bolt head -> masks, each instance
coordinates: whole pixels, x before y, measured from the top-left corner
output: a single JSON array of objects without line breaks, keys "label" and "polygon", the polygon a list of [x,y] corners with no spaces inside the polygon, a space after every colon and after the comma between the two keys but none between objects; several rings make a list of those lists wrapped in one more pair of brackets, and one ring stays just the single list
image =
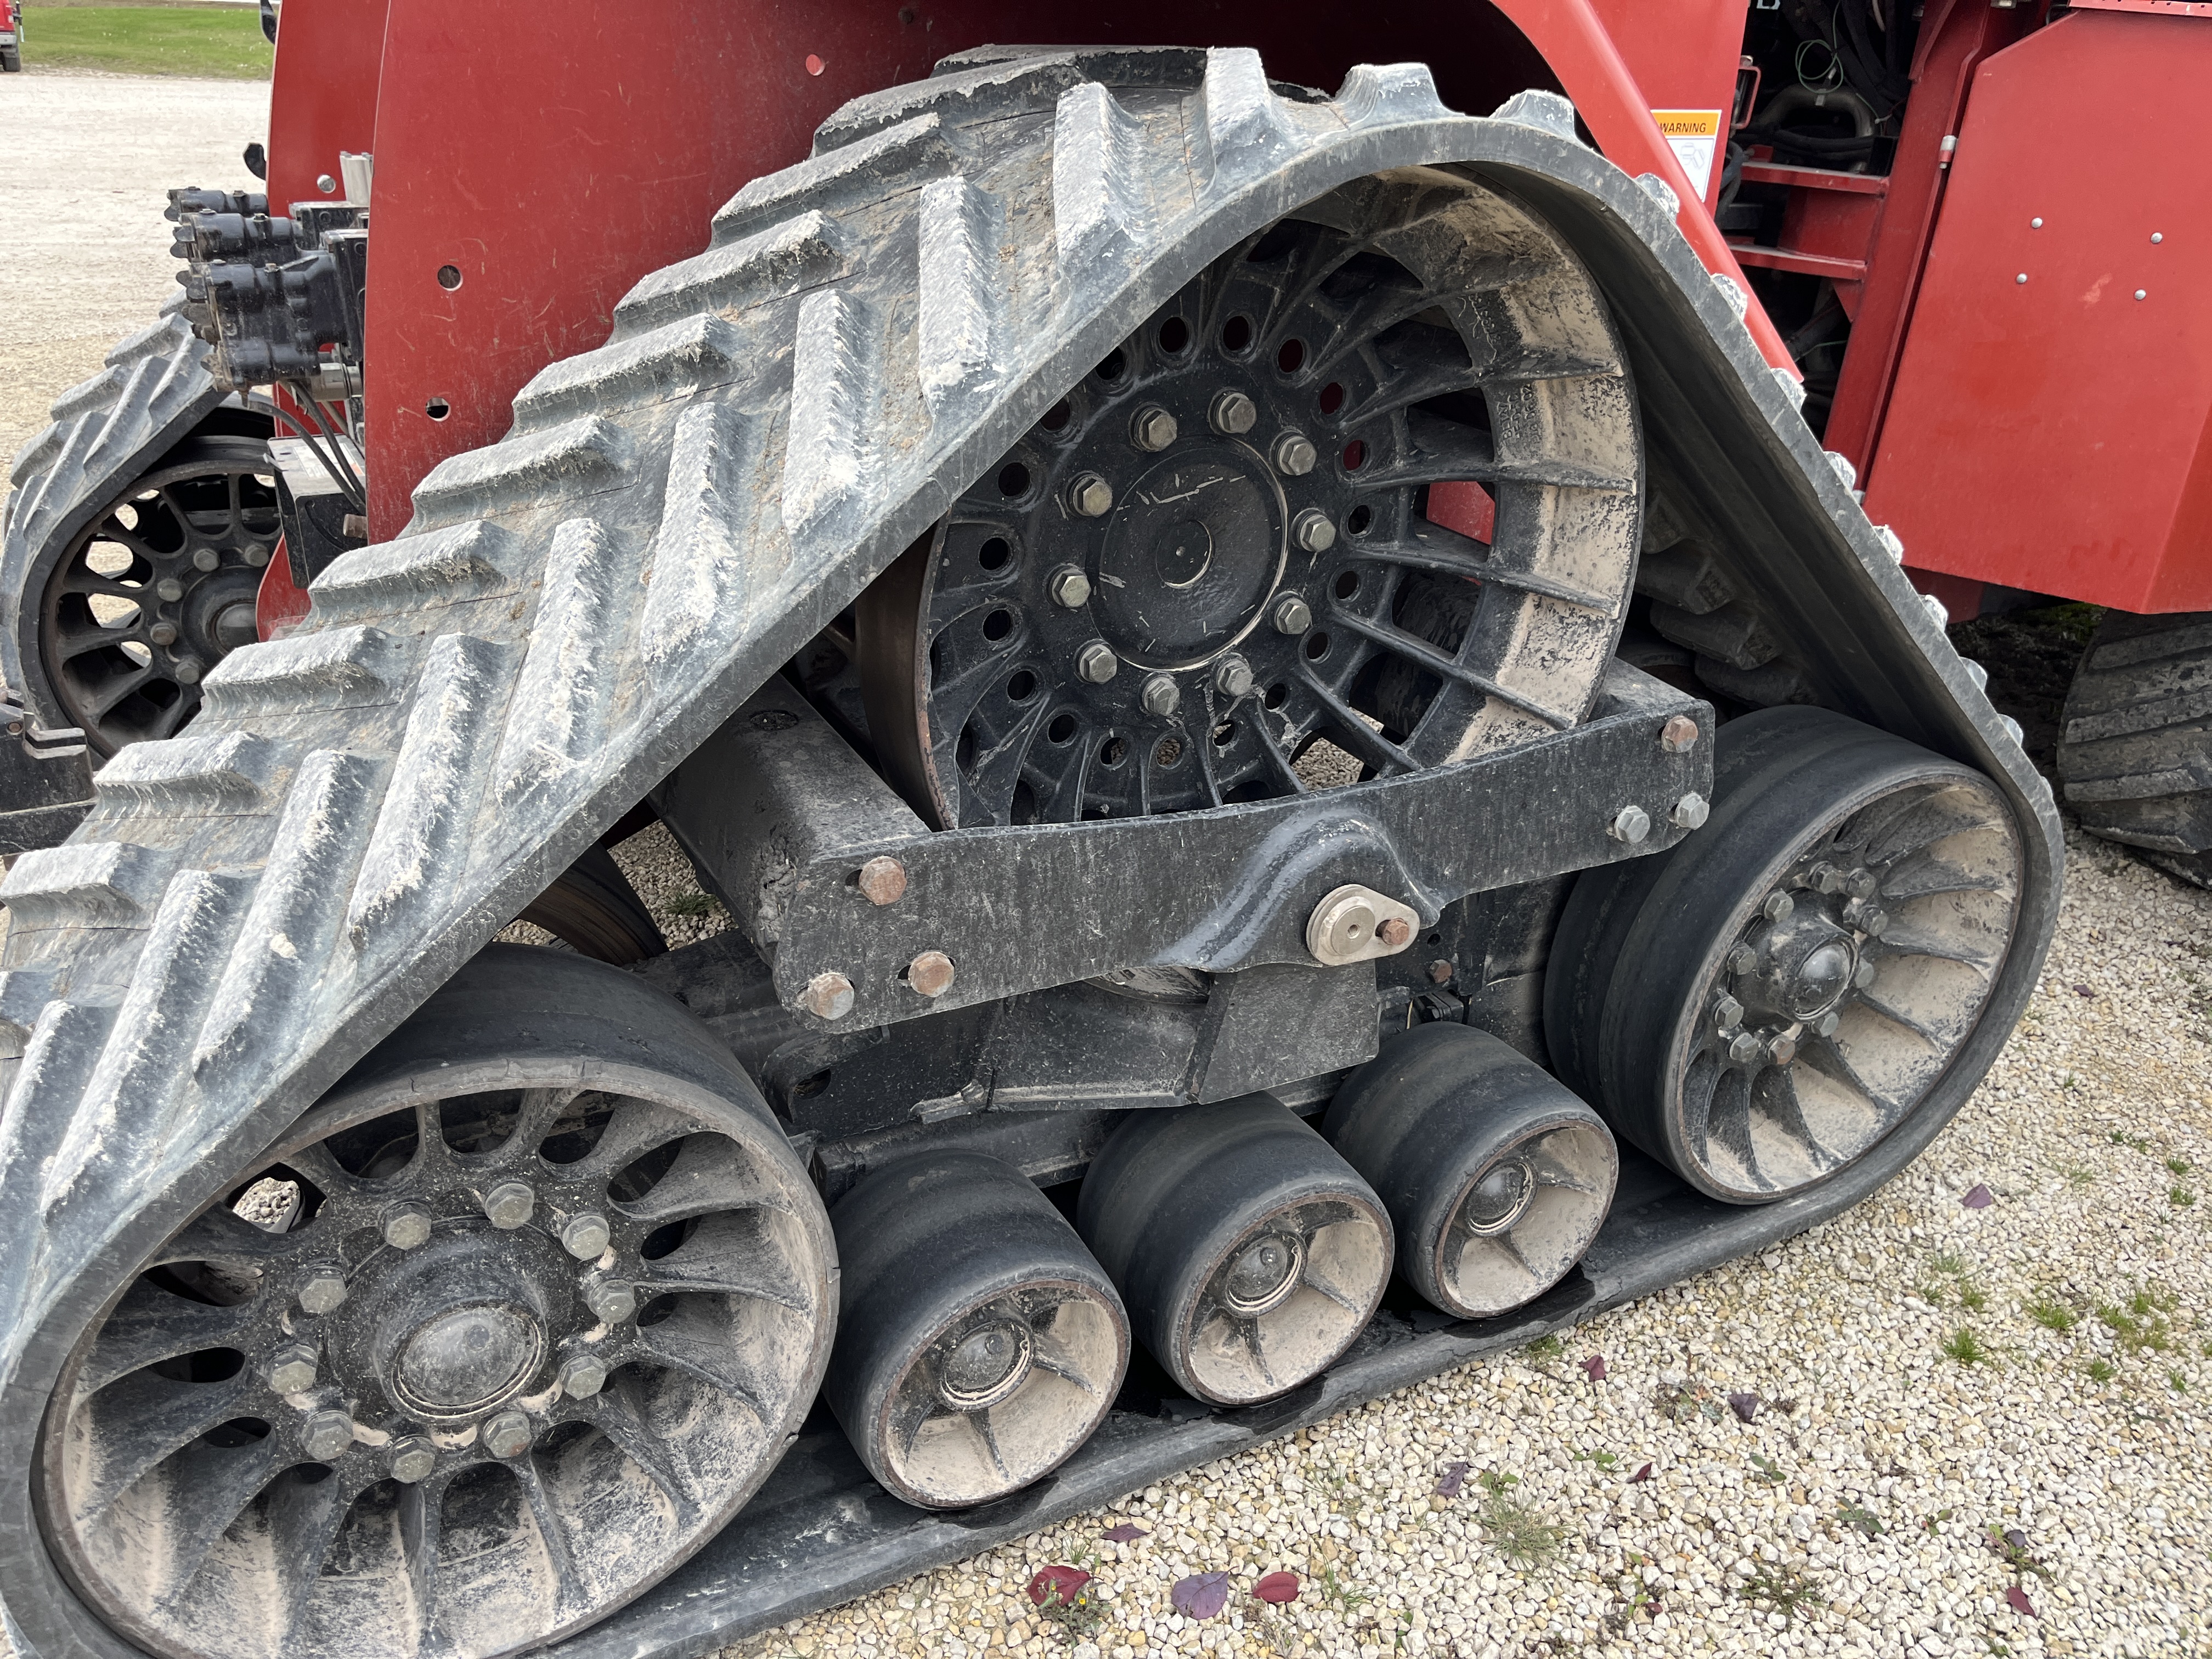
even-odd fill
[{"label": "bolt head", "polygon": [[1172,676],[1156,672],[1146,678],[1140,691],[1140,704],[1146,714],[1163,719],[1174,715],[1180,705],[1180,687]]},{"label": "bolt head", "polygon": [[195,550],[191,557],[191,562],[196,568],[203,572],[212,572],[220,566],[220,556],[214,549],[204,547]]},{"label": "bolt head", "polygon": [[1794,900],[1788,893],[1778,891],[1769,895],[1761,908],[1761,913],[1771,921],[1778,922],[1788,919],[1794,912]]},{"label": "bolt head", "polygon": [[1225,435],[1238,436],[1249,433],[1257,422],[1258,410],[1253,400],[1243,392],[1224,390],[1215,394],[1209,405],[1208,420],[1214,430]]},{"label": "bolt head", "polygon": [[605,1251],[611,1241],[611,1229],[605,1218],[598,1212],[584,1212],[571,1216],[562,1224],[560,1242],[568,1253],[580,1260],[594,1260]]},{"label": "bolt head", "polygon": [[1759,963],[1758,952],[1748,945],[1740,944],[1730,951],[1727,965],[1731,973],[1739,975],[1750,973],[1755,969]]},{"label": "bolt head", "polygon": [[1732,1030],[1741,1024],[1744,1012],[1741,1003],[1733,997],[1724,995],[1715,1004],[1714,1015],[1716,1027],[1723,1031]]},{"label": "bolt head", "polygon": [[1448,959],[1435,959],[1429,963],[1426,970],[1428,977],[1432,983],[1441,986],[1449,983],[1455,973],[1455,964]]},{"label": "bolt head", "polygon": [[1278,436],[1271,448],[1270,459],[1276,470],[1287,476],[1302,477],[1312,472],[1318,459],[1316,446],[1300,432],[1285,432]]},{"label": "bolt head", "polygon": [[1784,1034],[1778,1034],[1770,1038],[1766,1045],[1765,1056],[1771,1064],[1779,1066],[1787,1066],[1795,1061],[1797,1046],[1796,1040]]},{"label": "bolt head", "polygon": [[1856,919],[1856,927],[1869,938],[1880,938],[1887,930],[1889,920],[1885,910],[1878,907],[1869,906],[1862,908]]},{"label": "bolt head", "polygon": [[855,1000],[855,992],[851,981],[842,973],[826,972],[813,975],[799,1000],[800,1009],[820,1018],[833,1021],[844,1018],[852,1012]]},{"label": "bolt head", "polygon": [[1701,734],[1697,722],[1687,715],[1677,714],[1669,718],[1662,726],[1660,735],[1660,744],[1663,752],[1673,753],[1686,752],[1695,745]]},{"label": "bolt head", "polygon": [[943,951],[932,950],[919,953],[909,963],[907,973],[908,984],[911,989],[926,997],[935,998],[951,988],[956,976],[955,965]]},{"label": "bolt head", "polygon": [[1759,1037],[1747,1031],[1737,1033],[1729,1044],[1728,1051],[1729,1058],[1736,1063],[1748,1065],[1759,1060],[1764,1055],[1765,1045]]},{"label": "bolt head", "polygon": [[416,1204],[396,1204],[385,1210],[380,1229],[385,1242],[395,1249],[405,1250],[416,1249],[429,1241],[433,1227],[432,1218],[428,1210]]},{"label": "bolt head", "polygon": [[1394,951],[1402,949],[1410,943],[1413,936],[1413,926],[1401,917],[1389,917],[1382,921],[1376,929],[1376,935],[1382,944]]},{"label": "bolt head", "polygon": [[1863,989],[1872,985],[1878,975],[1874,963],[1863,960],[1855,972],[1853,982],[1856,988]]},{"label": "bolt head", "polygon": [[1090,518],[1102,517],[1110,511],[1114,502],[1114,493],[1111,485],[1100,474],[1085,473],[1079,476],[1070,485],[1067,495],[1068,506],[1079,515]]},{"label": "bolt head", "polygon": [[1821,1017],[1814,1028],[1821,1037],[1832,1036],[1839,1027],[1840,1016],[1838,1012],[1832,1011]]},{"label": "bolt head", "polygon": [[1172,446],[1179,434],[1179,423],[1172,413],[1157,405],[1146,405],[1137,410],[1131,422],[1131,439],[1137,448],[1148,453],[1157,453]]},{"label": "bolt head", "polygon": [[1102,641],[1094,640],[1083,646],[1077,654],[1076,666],[1079,676],[1086,682],[1096,684],[1105,684],[1114,678],[1119,668],[1119,659],[1113,650]]},{"label": "bolt head", "polygon": [[1271,612],[1271,623],[1278,633],[1293,636],[1303,635],[1312,624],[1311,609],[1300,595],[1285,593],[1277,600]]},{"label": "bolt head", "polygon": [[562,1362],[557,1373],[557,1378],[564,1395],[579,1400],[594,1395],[604,1387],[609,1371],[603,1360],[590,1355],[580,1354],[569,1357]]},{"label": "bolt head", "polygon": [[1711,811],[1710,803],[1699,793],[1692,792],[1683,795],[1669,811],[1669,820],[1679,828],[1693,830],[1702,827],[1709,820]]},{"label": "bolt head", "polygon": [[174,603],[181,600],[184,593],[184,587],[181,580],[174,577],[167,577],[161,580],[156,586],[156,592],[160,599],[167,603]]},{"label": "bolt head", "polygon": [[343,1304],[348,1296],[348,1285],[343,1271],[331,1266],[312,1268],[299,1287],[298,1298],[301,1307],[308,1313],[318,1316],[327,1315]]},{"label": "bolt head", "polygon": [[1806,872],[1802,884],[1826,895],[1832,895],[1840,890],[1844,882],[1844,872],[1831,863],[1823,860],[1814,864]]},{"label": "bolt head", "polygon": [[899,860],[885,855],[878,855],[865,862],[858,872],[856,884],[862,896],[878,908],[896,903],[905,893],[908,883],[907,873]]},{"label": "bolt head", "polygon": [[497,1183],[483,1194],[482,1203],[484,1214],[495,1228],[510,1231],[527,1224],[534,1212],[535,1194],[528,1184],[517,1181],[507,1181]]},{"label": "bolt head", "polygon": [[625,1280],[595,1277],[586,1284],[583,1293],[586,1304],[596,1318],[604,1323],[615,1324],[627,1321],[635,1315],[638,1304],[635,1287]]},{"label": "bolt head", "polygon": [[1079,610],[1087,604],[1092,592],[1091,584],[1086,574],[1079,567],[1071,564],[1058,567],[1048,579],[1048,594],[1054,603],[1064,609]]},{"label": "bolt head", "polygon": [[303,1346],[293,1346],[281,1350],[273,1357],[266,1373],[268,1382],[276,1393],[287,1396],[304,1392],[314,1386],[318,1370],[316,1355],[313,1349]]},{"label": "bolt head", "polygon": [[484,1423],[482,1432],[483,1445],[493,1455],[503,1459],[514,1459],[530,1449],[533,1436],[529,1419],[520,1410],[507,1410],[496,1413]]},{"label": "bolt head", "polygon": [[1652,824],[1650,816],[1640,805],[1631,804],[1620,809],[1608,827],[1607,833],[1613,838],[1630,845],[1638,844],[1648,836]]},{"label": "bolt head", "polygon": [[1844,890],[1852,899],[1864,899],[1871,896],[1879,890],[1879,880],[1873,872],[1861,866],[1850,872],[1844,879]]},{"label": "bolt head", "polygon": [[172,671],[173,676],[180,684],[190,684],[198,683],[201,677],[202,672],[201,665],[195,660],[185,657],[174,662]]},{"label": "bolt head", "polygon": [[329,1408],[309,1413],[302,1426],[301,1444],[307,1455],[318,1462],[329,1462],[343,1455],[353,1445],[355,1424],[347,1411]]},{"label": "bolt head", "polygon": [[1328,515],[1316,508],[1308,507],[1299,511],[1292,520],[1291,539],[1301,550],[1313,553],[1323,552],[1333,545],[1336,538],[1335,525]]},{"label": "bolt head", "polygon": [[173,624],[167,622],[161,622],[154,624],[149,630],[149,638],[155,644],[167,646],[173,643],[179,636],[179,631]]},{"label": "bolt head", "polygon": [[247,565],[257,568],[265,567],[271,556],[271,549],[264,544],[253,543],[246,545],[243,551],[243,556]]},{"label": "bolt head", "polygon": [[1224,696],[1233,699],[1243,697],[1250,692],[1255,681],[1249,663],[1240,656],[1232,654],[1222,658],[1216,664],[1212,678],[1216,690]]},{"label": "bolt head", "polygon": [[404,1484],[415,1484],[428,1477],[435,1469],[436,1449],[434,1443],[426,1437],[410,1435],[399,1437],[389,1448],[387,1467],[392,1478]]},{"label": "bolt head", "polygon": [[1325,962],[1335,963],[1346,961],[1367,946],[1378,922],[1372,907],[1363,899],[1353,898],[1331,908],[1334,912],[1327,920],[1323,931],[1323,950],[1318,953]]}]

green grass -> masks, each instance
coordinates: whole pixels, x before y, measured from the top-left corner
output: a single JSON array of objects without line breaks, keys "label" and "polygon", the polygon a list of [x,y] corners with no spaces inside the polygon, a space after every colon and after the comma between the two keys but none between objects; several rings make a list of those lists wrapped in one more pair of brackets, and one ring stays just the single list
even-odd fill
[{"label": "green grass", "polygon": [[2029,1304],[2026,1311],[2033,1321],[2045,1328],[2062,1333],[2072,1330],[2078,1322],[2078,1316],[2071,1307],[2054,1297],[2045,1295]]},{"label": "green grass", "polygon": [[255,7],[57,5],[35,2],[25,7],[23,57],[27,69],[93,70],[118,74],[264,80],[271,72],[272,50],[263,36]]},{"label": "green grass", "polygon": [[1970,1366],[1988,1362],[1990,1357],[1989,1351],[1974,1331],[1968,1328],[1960,1327],[1942,1345],[1942,1350],[1946,1355],[1962,1364]]}]

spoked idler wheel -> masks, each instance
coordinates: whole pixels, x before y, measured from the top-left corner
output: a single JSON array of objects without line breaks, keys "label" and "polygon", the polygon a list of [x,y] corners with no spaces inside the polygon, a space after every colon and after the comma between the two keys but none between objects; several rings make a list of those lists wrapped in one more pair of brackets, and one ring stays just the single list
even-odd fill
[{"label": "spoked idler wheel", "polygon": [[1344,1352],[1373,1315],[1392,1269],[1390,1221],[1372,1189],[1310,1126],[1273,1099],[1258,1096],[1215,1105],[1136,1112],[1109,1140],[1086,1176],[1079,1203],[1077,1228],[1121,1290],[1139,1337],[1177,1383],[1197,1399],[1232,1407],[1275,1397],[1318,1374]]},{"label": "spoked idler wheel", "polygon": [[1119,1388],[1129,1353],[1129,1324],[1115,1288],[1059,1211],[1018,1170],[982,1154],[951,1151],[921,1154],[872,1174],[838,1202],[831,1218],[841,1247],[841,1333],[823,1395],[871,1473],[897,1497],[921,1507],[953,1508],[988,1502],[1041,1479],[1077,1449],[1103,1422]]},{"label": "spoked idler wheel", "polygon": [[1546,989],[1546,1040],[1563,1079],[1602,1107],[1616,1131],[1712,1197],[1744,1204],[1778,1199],[1830,1180],[1918,1111],[1978,1024],[2017,927],[2022,860],[2020,830],[2002,795],[1982,774],[1826,710],[1788,708],[1751,714],[1721,728],[1711,818],[1670,852],[1580,877],[1554,941]]},{"label": "spoked idler wheel", "polygon": [[1493,1035],[1465,1025],[1439,1022],[1423,1025],[1393,1039],[1340,1088],[1324,1120],[1323,1133],[1382,1196],[1396,1224],[1398,1270],[1432,1306],[1466,1319],[1495,1316],[1531,1301],[1560,1280],[1588,1249],[1602,1224],[1616,1184],[1619,1158],[1613,1137],[1595,1113],[1546,1073]]},{"label": "spoked idler wheel", "polygon": [[560,952],[495,945],[476,959],[227,1190],[149,1260],[72,1352],[48,1413],[33,1498],[48,1545],[93,1611],[141,1648],[174,1659],[490,1656],[535,1647],[596,1621],[671,1571],[722,1526],[771,1469],[811,1403],[835,1327],[832,1242],[822,1204],[758,1095],[690,1014],[621,972]]}]

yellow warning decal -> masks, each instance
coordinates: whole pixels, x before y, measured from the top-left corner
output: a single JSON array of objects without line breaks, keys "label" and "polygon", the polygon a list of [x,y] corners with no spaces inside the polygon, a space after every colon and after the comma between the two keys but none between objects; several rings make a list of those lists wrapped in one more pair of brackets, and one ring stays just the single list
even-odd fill
[{"label": "yellow warning decal", "polygon": [[1714,163],[1722,131],[1723,112],[1718,110],[1685,110],[1654,109],[1651,114],[1701,199],[1711,201]]}]

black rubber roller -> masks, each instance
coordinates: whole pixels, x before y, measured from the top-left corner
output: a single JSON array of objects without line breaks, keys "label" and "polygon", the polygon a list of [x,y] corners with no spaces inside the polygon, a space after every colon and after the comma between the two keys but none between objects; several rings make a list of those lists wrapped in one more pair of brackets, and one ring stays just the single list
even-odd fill
[{"label": "black rubber roller", "polygon": [[1129,1352],[1129,1323],[1113,1284],[1049,1200],[1012,1165],[975,1152],[946,1151],[922,1153],[868,1176],[831,1210],[842,1262],[842,1323],[823,1394],[868,1469],[891,1492],[917,1507],[956,1509],[999,1498],[1043,1477],[1079,1448],[1105,1418],[1121,1383]]},{"label": "black rubber roller", "polygon": [[1108,1142],[1085,1179],[1078,1210],[1078,1229],[1122,1291],[1136,1334],[1177,1382],[1195,1398],[1228,1406],[1261,1401],[1285,1393],[1326,1368],[1346,1349],[1372,1315],[1389,1275],[1394,1249],[1387,1213],[1371,1188],[1310,1127],[1271,1097],[1255,1096],[1219,1104],[1135,1114]]},{"label": "black rubber roller", "polygon": [[1438,1310],[1469,1319],[1501,1314],[1541,1295],[1570,1271],[1595,1239],[1612,1200],[1620,1165],[1614,1139],[1594,1110],[1543,1070],[1487,1031],[1436,1022],[1397,1036],[1340,1086],[1324,1120],[1324,1131],[1340,1152],[1380,1194],[1395,1223],[1398,1270]]}]

